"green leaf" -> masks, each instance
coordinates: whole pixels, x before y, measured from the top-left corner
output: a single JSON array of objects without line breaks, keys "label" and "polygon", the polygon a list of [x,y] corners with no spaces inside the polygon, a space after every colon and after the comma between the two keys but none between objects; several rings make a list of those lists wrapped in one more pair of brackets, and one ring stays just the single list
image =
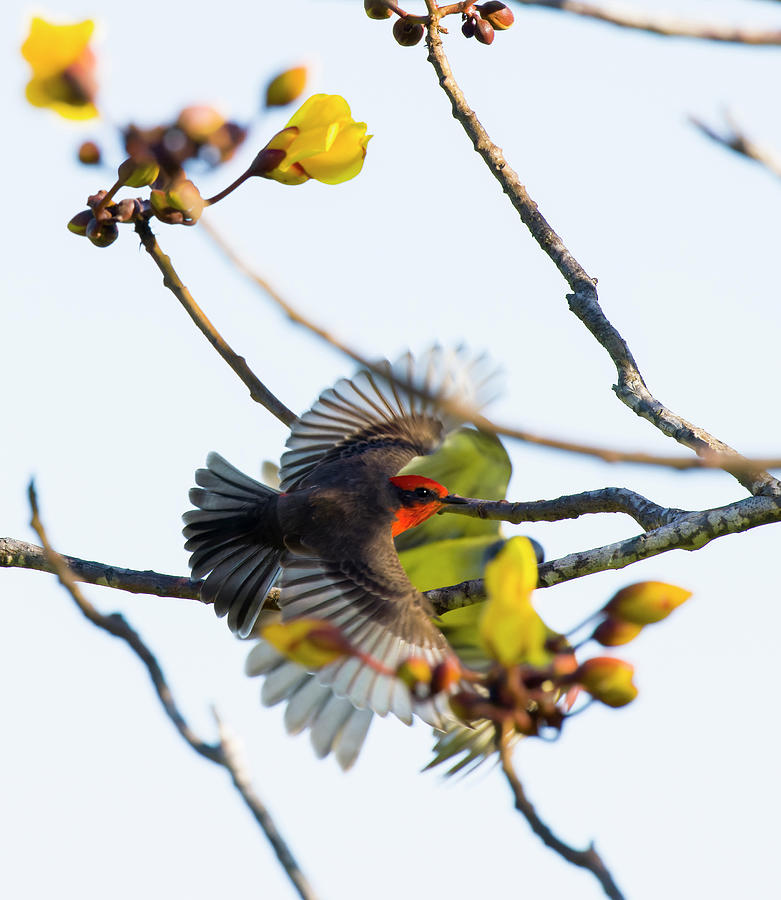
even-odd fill
[{"label": "green leaf", "polygon": [[[507,452],[497,437],[484,434],[470,428],[463,428],[450,434],[438,451],[430,456],[414,458],[399,474],[417,474],[432,478],[447,488],[449,492],[463,496],[491,500],[505,499],[512,468]],[[467,537],[492,535],[497,540],[501,522],[448,513],[443,513],[433,517],[420,526],[402,533],[396,540],[397,550],[401,551],[438,541]],[[482,572],[482,564],[465,577],[478,578]],[[466,578],[444,579],[436,586],[455,583]]]}]

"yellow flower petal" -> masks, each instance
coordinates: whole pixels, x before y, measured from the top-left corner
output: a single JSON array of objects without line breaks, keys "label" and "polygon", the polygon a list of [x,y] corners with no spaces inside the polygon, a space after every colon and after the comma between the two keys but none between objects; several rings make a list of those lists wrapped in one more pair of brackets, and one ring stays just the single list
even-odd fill
[{"label": "yellow flower petal", "polygon": [[45,79],[33,78],[26,87],[25,95],[28,102],[33,106],[41,108],[48,108],[65,118],[73,120],[87,120],[99,116],[99,111],[93,102],[85,102],[80,98],[72,98],[72,92],[66,82],[57,76]]},{"label": "yellow flower petal", "polygon": [[21,49],[22,54],[32,67],[34,77],[42,79],[61,73],[80,57],[88,45],[94,30],[94,21],[88,20],[70,25],[57,25],[50,23],[39,17],[34,17],[31,23],[30,32]]},{"label": "yellow flower petal", "polygon": [[336,184],[344,182],[354,177],[361,171],[366,154],[366,147],[372,135],[365,135],[367,127],[365,123],[354,123],[341,130],[328,151],[301,161],[302,167],[314,179],[327,184]]},{"label": "yellow flower petal", "polygon": [[352,121],[350,108],[346,100],[339,95],[315,94],[307,100],[291,118],[288,123],[288,127],[297,125],[301,130],[326,126],[332,123],[342,121],[347,122]]},{"label": "yellow flower petal", "polygon": [[531,595],[538,579],[536,556],[529,540],[522,537],[514,537],[507,542],[494,559],[486,565],[484,577],[488,598],[480,623],[480,636],[489,654],[503,665],[512,665],[522,662],[538,665],[546,664],[550,656],[545,647],[547,628],[532,606]]}]

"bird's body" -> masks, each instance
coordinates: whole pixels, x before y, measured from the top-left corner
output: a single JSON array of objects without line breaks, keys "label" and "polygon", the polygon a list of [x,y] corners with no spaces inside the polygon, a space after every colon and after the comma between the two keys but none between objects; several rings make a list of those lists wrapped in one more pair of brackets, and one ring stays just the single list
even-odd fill
[{"label": "bird's body", "polygon": [[[479,404],[485,381],[478,380],[482,364],[436,348],[416,362],[408,354],[394,365],[383,364],[382,374],[364,371],[324,392],[312,408],[293,424],[280,470],[281,493],[245,476],[216,454],[209,454],[207,468],[198,470],[190,499],[198,509],[185,513],[185,530],[193,577],[207,576],[201,594],[241,637],[250,635],[268,590],[282,568],[280,603],[283,619],[321,618],[337,625],[354,646],[391,670],[408,656],[421,656],[434,665],[452,653],[444,636],[432,622],[430,606],[403,571],[392,538],[461,498],[451,497],[443,486],[420,476],[396,475],[413,457],[432,453],[456,421],[438,408],[441,401],[454,396]],[[374,711],[383,716],[390,711],[409,723],[414,707],[406,685],[352,657],[336,661],[312,676],[261,641],[247,662],[250,673],[265,675],[263,702],[289,701],[285,719],[292,732],[310,725],[314,744],[321,756],[333,748],[344,767],[353,762]],[[433,724],[442,723],[443,698],[415,704],[414,712]]]}]

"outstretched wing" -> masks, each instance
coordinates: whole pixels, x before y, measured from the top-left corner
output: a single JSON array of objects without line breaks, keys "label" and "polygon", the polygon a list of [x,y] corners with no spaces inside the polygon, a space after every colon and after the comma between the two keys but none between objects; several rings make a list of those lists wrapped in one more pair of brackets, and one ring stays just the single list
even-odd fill
[{"label": "outstretched wing", "polygon": [[[337,626],[354,647],[392,673],[404,659],[422,656],[432,667],[453,653],[446,639],[431,621],[427,601],[410,583],[400,564],[388,533],[388,547],[369,561],[354,557],[349,560],[333,561],[289,554],[283,560],[280,602],[283,619],[318,618]],[[358,708],[371,710],[384,717],[390,711],[407,724],[412,720],[413,702],[407,687],[391,674],[382,674],[357,656],[338,660],[316,673],[318,682],[329,687],[339,697],[345,698]],[[414,712],[430,724],[440,726],[447,701],[440,697],[436,702],[414,703]]]},{"label": "outstretched wing", "polygon": [[413,457],[434,452],[449,431],[463,423],[468,415],[455,414],[442,405],[456,400],[462,410],[476,410],[490,400],[490,385],[496,373],[485,356],[473,358],[462,348],[451,350],[434,347],[416,359],[407,352],[393,364],[383,360],[376,372],[362,369],[350,380],[344,379],[321,394],[314,406],[293,424],[281,461],[280,478],[282,491],[298,488],[319,466],[374,451],[386,477],[392,476]]}]

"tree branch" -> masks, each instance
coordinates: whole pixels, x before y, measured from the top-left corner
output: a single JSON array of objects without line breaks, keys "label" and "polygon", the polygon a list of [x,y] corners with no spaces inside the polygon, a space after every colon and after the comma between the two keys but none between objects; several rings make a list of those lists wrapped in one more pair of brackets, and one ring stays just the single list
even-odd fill
[{"label": "tree branch", "polygon": [[737,125],[731,117],[726,115],[728,131],[720,133],[700,120],[692,116],[689,121],[707,137],[716,143],[733,151],[744,157],[760,164],[776,177],[781,178],[781,154],[758,144],[748,137]]},{"label": "tree branch", "polygon": [[[733,504],[709,510],[682,513],[670,523],[631,538],[543,563],[539,567],[539,588],[548,587],[598,572],[623,568],[634,563],[676,549],[697,551],[714,539],[776,522],[781,522],[781,497],[763,497],[747,497]],[[425,592],[438,614],[486,599],[483,579],[474,579],[460,584]]]},{"label": "tree branch", "polygon": [[[709,510],[688,512],[660,507],[625,489],[608,488],[601,499],[598,491],[528,504],[505,504],[500,502],[478,501],[476,509],[484,506],[490,518],[503,518],[501,506],[509,506],[509,522],[551,521],[597,511],[621,511],[643,519],[648,526],[654,518],[671,520],[642,534],[600,547],[575,553],[541,564],[539,568],[539,588],[548,587],[601,571],[623,568],[638,561],[676,549],[697,550],[714,539],[776,522],[781,522],[781,497],[750,497],[726,506]],[[186,599],[198,599],[199,583],[186,578],[124,569],[66,556],[73,580],[102,585],[131,592]],[[476,579],[424,592],[438,615],[485,599],[483,579]],[[57,573],[57,569],[41,548],[10,538],[0,538],[0,567],[17,567]],[[272,588],[267,599],[267,608],[272,609],[278,604],[278,588]],[[595,509],[600,504],[606,509]]]},{"label": "tree branch", "polygon": [[[239,765],[236,739],[226,740],[224,726],[218,721],[221,735],[217,744],[207,743],[193,731],[180,711],[157,659],[138,634],[120,613],[103,615],[82,594],[66,559],[54,551],[48,540],[45,529],[40,519],[35,489],[31,481],[28,492],[32,513],[31,524],[43,545],[41,552],[60,582],[65,587],[84,616],[97,627],[124,641],[145,665],[164,710],[182,737],[194,751],[204,758],[226,769],[239,793],[274,850],[281,865],[302,900],[316,900],[315,894],[267,810],[255,792],[243,766]],[[173,579],[182,582],[187,579]]]},{"label": "tree branch", "polygon": [[632,517],[647,531],[676,520],[685,510],[662,507],[628,489],[616,487],[608,487],[603,489],[562,496],[555,499],[524,502],[492,501],[468,498],[468,505],[454,505],[445,507],[442,512],[484,519],[505,521],[514,524],[542,521],[551,522],[577,518],[585,514],[612,512],[623,512]]},{"label": "tree branch", "polygon": [[[494,422],[483,417],[470,416],[455,403],[446,404],[474,419],[481,430],[540,446],[594,457],[610,463],[628,463],[660,466],[681,471],[687,470],[725,468],[724,455],[716,450],[702,449],[699,457],[664,456],[585,444],[540,435],[506,424]],[[340,339],[337,335],[312,321],[295,307],[259,273],[240,257],[214,226],[201,220],[200,226],[233,265],[266,294],[291,321],[306,329],[356,362],[360,366],[378,372],[376,363]],[[759,468],[781,467],[781,457],[755,460],[739,457],[732,451],[729,460],[735,472],[750,473]]]},{"label": "tree branch", "polygon": [[606,895],[613,900],[624,900],[624,896],[615,883],[609,871],[592,843],[587,850],[578,850],[563,842],[538,815],[533,805],[526,796],[523,786],[512,765],[512,747],[507,740],[499,740],[499,747],[502,769],[513,793],[516,808],[526,819],[534,833],[549,847],[570,863],[590,871],[600,883]]},{"label": "tree branch", "polygon": [[515,0],[519,5],[536,6],[570,13],[624,28],[639,30],[666,37],[679,37],[760,46],[781,46],[781,29],[770,29],[752,28],[696,22],[667,14],[647,14],[622,4],[603,3],[598,5],[577,0]]},{"label": "tree branch", "polygon": [[176,296],[191,318],[212,345],[248,388],[252,399],[263,406],[284,424],[290,426],[298,417],[271,393],[252,371],[243,357],[236,354],[219,333],[200,308],[174,269],[169,257],[162,252],[147,219],[138,219],[135,224],[135,231],[139,236],[144,247],[163,275],[163,284]]},{"label": "tree branch", "polygon": [[491,139],[468,104],[454,77],[442,44],[434,0],[425,0],[433,21],[427,32],[428,60],[436,71],[440,85],[450,100],[453,114],[472,141],[474,149],[483,159],[536,241],[556,266],[574,292],[567,297],[571,311],[580,319],[610,356],[617,369],[618,383],[614,388],[617,395],[633,412],[646,419],[662,432],[706,459],[720,458],[719,466],[730,473],[752,494],[781,495],[781,483],[766,472],[758,470],[729,446],[669,410],[651,394],[625,341],[604,315],[599,304],[595,281],[572,255],[557,234],[545,219],[496,144]]}]

